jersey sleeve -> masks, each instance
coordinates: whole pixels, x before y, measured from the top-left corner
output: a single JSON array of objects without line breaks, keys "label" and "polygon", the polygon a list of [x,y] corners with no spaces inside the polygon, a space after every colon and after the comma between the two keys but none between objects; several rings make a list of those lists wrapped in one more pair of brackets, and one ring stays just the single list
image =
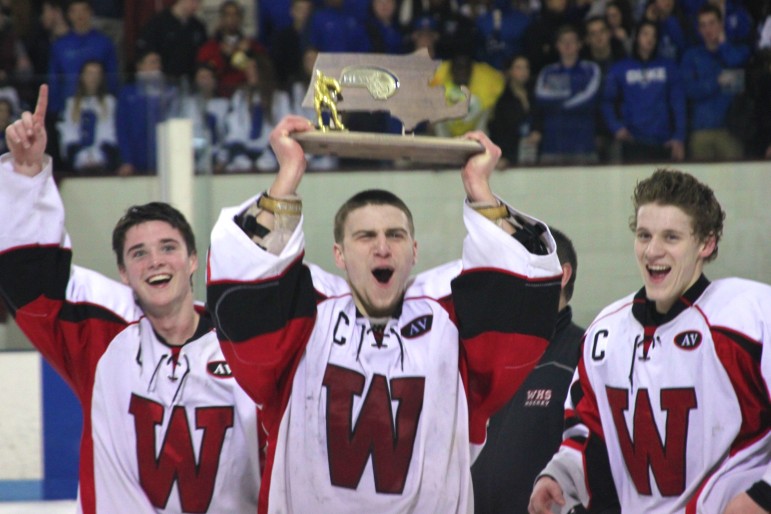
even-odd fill
[{"label": "jersey sleeve", "polygon": [[[482,445],[486,437],[486,424],[491,415],[511,398],[541,356],[553,332],[557,314],[561,269],[556,255],[555,244],[548,230],[539,236],[548,250],[543,256],[532,253],[519,241],[466,205],[464,209],[464,219],[468,232],[463,248],[463,272],[452,281],[452,300],[461,342],[461,373],[469,402],[470,438],[473,445]],[[542,223],[509,208],[519,223],[546,228]]]},{"label": "jersey sleeve", "polygon": [[254,401],[263,407],[266,420],[280,420],[280,410],[288,398],[293,371],[298,363],[315,322],[317,291],[314,287],[314,276],[318,275],[319,288],[332,287],[334,280],[318,268],[305,266],[302,261],[304,253],[304,238],[301,219],[278,254],[266,251],[252,241],[234,220],[257,200],[256,196],[238,207],[223,209],[212,233],[207,270],[207,302],[214,319],[223,352],[238,382]]},{"label": "jersey sleeve", "polygon": [[14,173],[10,154],[0,157],[0,241],[0,295],[19,326],[32,343],[64,378],[81,398],[90,390],[96,365],[108,343],[130,322],[138,318],[139,311],[128,288],[97,273],[71,265],[72,255],[70,241],[64,227],[64,208],[52,177],[50,158],[46,163],[44,171],[32,178]]},{"label": "jersey sleeve", "polygon": [[605,440],[600,418],[596,397],[587,375],[583,355],[575,371],[565,404],[563,443],[539,476],[549,476],[558,482],[563,491],[568,506],[582,504],[597,512],[618,506],[618,497],[612,477]]}]

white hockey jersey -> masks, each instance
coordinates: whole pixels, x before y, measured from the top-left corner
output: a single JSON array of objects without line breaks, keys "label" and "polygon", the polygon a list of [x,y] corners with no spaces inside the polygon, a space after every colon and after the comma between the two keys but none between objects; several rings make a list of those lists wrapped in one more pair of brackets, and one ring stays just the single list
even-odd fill
[{"label": "white hockey jersey", "polygon": [[771,286],[735,278],[709,282],[703,275],[678,301],[666,316],[657,315],[642,290],[605,308],[585,333],[583,353],[566,404],[566,428],[564,444],[543,472],[556,478],[568,496],[596,506],[612,502],[616,494],[623,512],[720,514],[731,499],[762,479],[771,486],[771,401],[768,394],[771,375]]},{"label": "white hockey jersey", "polygon": [[553,330],[559,289],[560,267],[549,235],[549,255],[530,255],[520,243],[466,205],[464,215],[470,233],[464,245],[463,260],[418,275],[409,286],[399,311],[382,328],[382,341],[376,338],[369,320],[358,314],[348,284],[339,277],[302,263],[304,244],[301,222],[280,255],[272,255],[254,244],[233,220],[255,200],[223,211],[212,233],[208,267],[208,302],[215,317],[223,350],[240,384],[259,404],[268,435],[267,459],[260,498],[260,513],[473,513],[470,466],[485,439],[486,423],[492,413],[510,398],[541,355]]},{"label": "white hockey jersey", "polygon": [[256,405],[236,383],[224,358],[208,315],[200,308],[201,320],[197,332],[183,347],[173,348],[159,339],[127,287],[97,273],[71,265],[72,251],[64,226],[64,209],[51,175],[50,158],[44,171],[32,179],[13,172],[9,154],[0,157],[0,282],[0,294],[22,331],[72,388],[83,408],[83,436],[81,441],[78,513],[92,514],[256,513],[260,478],[260,456]]}]

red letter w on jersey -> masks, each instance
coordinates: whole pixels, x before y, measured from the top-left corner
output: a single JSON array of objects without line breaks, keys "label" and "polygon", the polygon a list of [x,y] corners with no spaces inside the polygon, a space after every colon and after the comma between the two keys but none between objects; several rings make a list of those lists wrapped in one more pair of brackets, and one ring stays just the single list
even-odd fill
[{"label": "red letter w on jersey", "polygon": [[197,513],[206,513],[212,497],[222,446],[227,429],[233,426],[234,418],[233,408],[229,406],[201,408],[195,410],[196,429],[204,430],[198,460],[196,461],[190,429],[184,407],[177,406],[172,409],[171,416],[159,456],[156,458],[156,427],[162,423],[164,415],[164,405],[132,394],[129,412],[134,416],[137,442],[137,454],[140,483],[153,506],[162,509],[166,507],[174,481],[178,482],[181,508],[184,512]]},{"label": "red letter w on jersey", "polygon": [[638,391],[633,418],[633,439],[630,439],[629,431],[624,415],[629,405],[629,390],[606,387],[607,394],[621,448],[627,468],[639,493],[645,495],[651,495],[651,486],[649,476],[649,465],[660,492],[663,496],[679,496],[685,489],[685,458],[689,411],[697,406],[696,396],[693,388],[673,389],[662,389],[660,398],[661,409],[667,412],[663,444],[654,419],[648,390],[643,388]]},{"label": "red letter w on jersey", "polygon": [[[390,381],[390,394],[386,376],[375,374],[361,406],[355,427],[351,427],[354,396],[362,396],[365,377],[357,372],[329,364],[325,373],[323,384],[327,389],[327,434],[330,474],[333,485],[353,489],[357,488],[368,460],[371,454],[376,492],[380,493],[401,494],[405,485],[423,402],[424,377],[395,378]],[[394,421],[392,406],[393,401],[399,402]]]}]

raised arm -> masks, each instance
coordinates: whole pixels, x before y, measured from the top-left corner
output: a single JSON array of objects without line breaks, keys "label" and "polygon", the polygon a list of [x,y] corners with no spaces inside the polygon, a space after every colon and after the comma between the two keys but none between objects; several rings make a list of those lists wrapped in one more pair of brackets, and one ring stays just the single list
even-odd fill
[{"label": "raised arm", "polygon": [[[467,161],[462,171],[462,180],[469,203],[487,217],[494,221],[495,213],[491,216],[486,213],[493,213],[500,205],[503,214],[498,218],[507,218],[508,214],[505,207],[501,205],[498,199],[492,191],[489,182],[491,174],[495,170],[497,163],[501,156],[501,149],[496,145],[481,131],[474,131],[466,134],[463,138],[479,142],[485,148],[484,152],[473,156]],[[499,223],[500,227],[509,234],[515,234],[516,228],[510,223]]]},{"label": "raised arm", "polygon": [[13,159],[14,170],[18,173],[31,177],[36,175],[42,171],[44,163],[44,155],[47,142],[47,135],[45,127],[45,119],[48,102],[48,86],[44,84],[40,88],[36,108],[34,112],[25,111],[19,119],[6,128],[6,141]]},{"label": "raised arm", "polygon": [[[291,199],[296,197],[298,188],[306,169],[307,164],[304,152],[299,143],[291,137],[292,133],[313,130],[314,128],[310,121],[300,116],[290,115],[283,118],[271,132],[269,140],[279,164],[279,170],[272,184],[267,192],[267,196],[273,199]],[[264,207],[256,216],[256,222],[269,230],[274,230],[274,214]]]}]

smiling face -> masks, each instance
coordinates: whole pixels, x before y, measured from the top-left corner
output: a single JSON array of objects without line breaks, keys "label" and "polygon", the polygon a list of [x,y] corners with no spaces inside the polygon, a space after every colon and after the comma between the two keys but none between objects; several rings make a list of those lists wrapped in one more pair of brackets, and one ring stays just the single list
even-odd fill
[{"label": "smiling face", "polygon": [[702,241],[695,236],[692,218],[677,206],[648,203],[638,207],[635,235],[635,254],[644,284],[647,298],[655,303],[658,312],[666,313],[683,293],[700,278],[705,260],[715,251],[715,238],[711,236]]},{"label": "smiling face", "polygon": [[174,313],[193,305],[191,277],[197,268],[197,255],[189,253],[188,248],[180,231],[164,221],[153,220],[137,224],[127,230],[123,247],[123,264],[118,266],[122,281],[132,288],[141,306],[149,315],[158,317]]},{"label": "smiling face", "polygon": [[392,315],[402,299],[411,272],[417,260],[417,244],[411,233],[411,225],[405,212],[395,206],[384,204],[369,204],[350,211],[347,216],[343,225],[342,240],[334,244],[334,255],[337,267],[345,271],[358,309],[368,317],[380,318]]}]

